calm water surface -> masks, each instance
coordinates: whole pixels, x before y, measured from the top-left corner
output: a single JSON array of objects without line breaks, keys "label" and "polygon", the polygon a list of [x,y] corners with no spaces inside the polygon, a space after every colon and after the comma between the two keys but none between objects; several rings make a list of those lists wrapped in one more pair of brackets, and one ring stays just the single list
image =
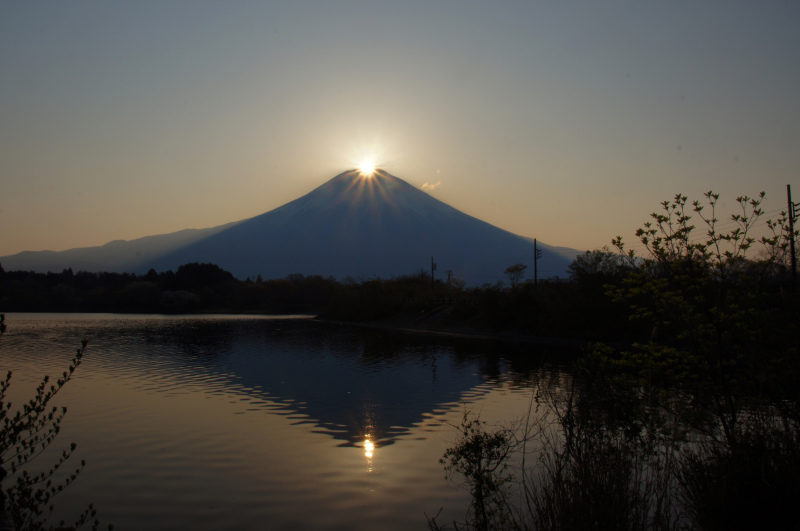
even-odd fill
[{"label": "calm water surface", "polygon": [[78,480],[57,499],[57,516],[69,518],[90,501],[98,508],[101,520],[120,530],[350,529],[426,529],[425,513],[432,515],[444,508],[439,521],[463,518],[468,502],[466,493],[445,480],[438,459],[455,438],[454,428],[467,408],[489,421],[524,416],[537,385],[560,370],[542,361],[559,355],[536,347],[396,334],[287,318],[214,316],[195,317],[127,316],[100,314],[6,314],[8,331],[0,340],[0,371],[13,370],[11,397],[17,403],[29,397],[43,374],[59,375],[84,337],[90,342],[82,365],[57,400],[70,408],[56,445],[59,451],[73,441],[79,444],[71,464],[85,458],[88,464]]}]

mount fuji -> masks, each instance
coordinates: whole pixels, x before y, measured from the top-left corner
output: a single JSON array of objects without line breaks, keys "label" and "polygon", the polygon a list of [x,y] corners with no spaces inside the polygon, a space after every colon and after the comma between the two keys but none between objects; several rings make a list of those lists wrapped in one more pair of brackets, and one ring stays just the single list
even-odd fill
[{"label": "mount fuji", "polygon": [[[389,277],[429,270],[432,258],[438,265],[438,274],[445,278],[448,272],[472,285],[501,280],[506,267],[518,263],[529,264],[528,277],[533,275],[534,240],[508,232],[455,209],[383,170],[377,170],[370,176],[364,176],[356,169],[337,176],[302,197],[256,217],[208,229],[190,230],[127,241],[114,241],[102,246],[58,251],[25,252],[0,258],[0,264],[7,270],[59,271],[70,268],[76,271],[99,271],[145,273],[151,268],[161,272],[191,262],[214,263],[241,279],[248,277],[282,278],[294,273],[357,278]],[[539,278],[566,276],[566,267],[580,251],[537,243],[543,254],[538,264]]]}]

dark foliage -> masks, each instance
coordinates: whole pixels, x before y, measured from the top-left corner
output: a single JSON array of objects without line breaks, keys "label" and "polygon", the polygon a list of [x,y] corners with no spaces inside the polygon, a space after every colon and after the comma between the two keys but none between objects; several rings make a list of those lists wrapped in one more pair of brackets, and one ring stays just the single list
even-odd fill
[{"label": "dark foliage", "polygon": [[[94,530],[99,529],[100,523],[95,517],[97,512],[90,503],[68,527],[63,520],[56,528],[49,524],[54,507],[54,498],[76,480],[86,464],[83,460],[78,467],[67,472],[68,462],[77,445],[72,443],[56,457],[56,462],[49,467],[31,472],[28,468],[35,459],[45,454],[58,436],[67,408],[53,405],[54,398],[71,379],[82,361],[87,344],[85,339],[66,370],[54,382],[46,375],[35,389],[33,398],[16,411],[6,397],[13,376],[10,370],[0,382],[0,480],[6,479],[11,485],[0,489],[0,524],[5,525],[13,524],[15,531],[33,531],[59,529],[70,530],[89,525]],[[4,315],[0,315],[0,335],[5,332]]]},{"label": "dark foliage", "polygon": [[179,267],[177,271],[157,272],[151,269],[147,274],[73,272],[69,269],[59,273],[40,273],[20,271],[4,272],[0,277],[0,304],[6,311],[101,312],[128,313],[205,313],[218,312],[299,313],[320,312],[330,304],[337,283],[332,279],[315,276],[291,275],[285,279],[263,281],[237,280],[228,272],[212,264],[191,263]]},{"label": "dark foliage", "polygon": [[[625,251],[621,237],[612,241],[620,252],[596,251],[578,258],[571,268],[575,290],[567,300],[601,301],[606,309],[622,309],[632,325],[618,346],[594,345],[581,360],[569,381],[538,389],[537,398],[545,411],[528,422],[541,427],[536,434],[541,449],[535,466],[523,472],[524,499],[508,510],[515,529],[796,529],[794,501],[800,498],[800,371],[798,333],[800,302],[785,273],[789,240],[799,235],[788,228],[785,215],[766,224],[773,234],[756,240],[751,234],[760,215],[763,196],[737,198],[738,212],[732,215],[723,232],[714,214],[718,196],[709,191],[704,205],[678,194],[636,232],[647,253],[642,258]],[[484,293],[486,306],[501,315],[510,294],[499,288]],[[693,236],[692,216],[698,217],[706,229],[705,238]],[[763,244],[761,258],[751,261],[746,254],[757,243]],[[532,298],[522,305],[534,311],[539,293],[534,290]],[[456,529],[481,529],[469,520]],[[444,456],[464,449],[464,440]]]}]

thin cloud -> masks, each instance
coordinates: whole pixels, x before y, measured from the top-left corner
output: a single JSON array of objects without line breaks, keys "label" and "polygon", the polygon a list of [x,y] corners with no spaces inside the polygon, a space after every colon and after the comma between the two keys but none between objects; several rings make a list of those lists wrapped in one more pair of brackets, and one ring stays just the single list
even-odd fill
[{"label": "thin cloud", "polygon": [[427,182],[422,185],[421,190],[427,192],[431,192],[441,184],[441,181],[437,181],[435,184],[431,184]]}]

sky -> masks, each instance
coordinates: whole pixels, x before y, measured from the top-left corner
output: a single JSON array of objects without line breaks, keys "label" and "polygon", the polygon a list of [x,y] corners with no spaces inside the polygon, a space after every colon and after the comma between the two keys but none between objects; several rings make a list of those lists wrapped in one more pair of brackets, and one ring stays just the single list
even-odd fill
[{"label": "sky", "polygon": [[619,234],[633,244],[635,231],[663,201],[681,193],[698,200],[709,189],[721,194],[719,209],[731,213],[737,196],[766,192],[765,219],[786,208],[786,184],[795,185],[795,202],[800,196],[800,5],[794,1],[472,1],[468,0],[340,1],[76,1],[68,2],[0,2],[0,256],[28,250],[65,250],[192,228],[206,228],[255,216],[283,205],[371,157],[382,168],[456,208],[506,230],[550,244],[581,249],[601,248]]}]

